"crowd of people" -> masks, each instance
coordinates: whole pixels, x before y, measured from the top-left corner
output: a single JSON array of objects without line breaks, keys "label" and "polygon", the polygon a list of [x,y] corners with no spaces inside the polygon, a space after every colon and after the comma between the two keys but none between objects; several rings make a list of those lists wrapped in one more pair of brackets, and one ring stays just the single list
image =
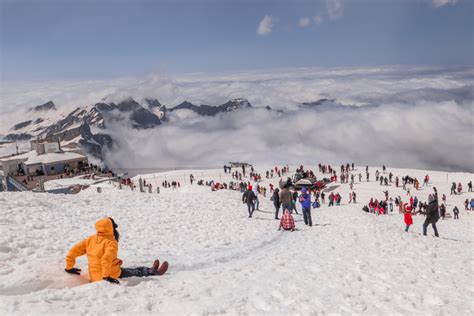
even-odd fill
[{"label": "crowd of people", "polygon": [[[232,181],[196,180],[192,173],[189,177],[190,183],[210,187],[212,191],[225,190],[234,190],[242,193],[242,201],[247,207],[248,217],[251,218],[256,210],[260,210],[260,199],[267,197],[267,189],[270,193],[270,199],[274,208],[274,220],[280,220],[280,229],[294,230],[294,223],[293,214],[302,215],[305,225],[312,226],[313,222],[311,210],[322,206],[327,203],[327,207],[337,207],[342,205],[342,196],[337,192],[323,188],[317,188],[313,185],[304,186],[297,190],[289,176],[286,181],[282,181],[284,177],[290,174],[290,166],[276,167],[264,171],[264,176],[268,183],[265,186],[262,182],[262,174],[258,173],[252,165],[240,165],[241,169],[224,166],[224,172],[232,175]],[[432,226],[436,236],[439,236],[436,225],[437,220],[452,217],[447,210],[446,194],[442,194],[439,200],[437,189],[433,186],[433,193],[429,195],[427,201],[420,201],[417,194],[412,194],[411,189],[415,192],[422,190],[419,180],[415,177],[408,175],[401,177],[395,175],[383,165],[381,173],[377,168],[373,174],[376,182],[383,186],[390,186],[394,183],[397,188],[401,185],[406,193],[406,197],[390,195],[388,189],[383,191],[383,198],[371,198],[367,205],[362,208],[365,212],[377,215],[385,215],[393,212],[395,206],[403,216],[406,232],[413,223],[413,216],[420,215],[425,216],[425,222],[423,226],[424,235],[428,226]],[[357,178],[360,184],[362,180],[362,173],[356,173],[354,163],[340,165],[339,179],[341,184],[349,184],[350,189],[347,204],[357,204],[357,195],[354,189],[354,185]],[[331,165],[318,163],[318,168],[320,173],[329,175],[332,183],[338,183],[338,172]],[[294,171],[303,178],[316,180],[315,172],[301,165]],[[164,180],[161,184],[163,188],[181,188],[180,182]],[[451,195],[457,195],[462,193],[462,183],[453,182],[451,188]],[[464,200],[464,210],[474,210],[474,198]],[[422,187],[430,187],[430,178],[428,174],[423,177]],[[454,219],[459,219],[459,208],[455,205],[452,210]],[[365,166],[366,180],[370,183],[370,176],[369,167]],[[133,186],[133,181],[124,178],[123,184]],[[280,180],[277,186],[267,181],[276,178]],[[472,192],[472,181],[467,182],[468,192]],[[142,182],[141,186],[152,186],[144,180],[138,179]],[[436,204],[436,213],[433,209]],[[299,207],[301,213],[297,212]]]},{"label": "crowd of people", "polygon": [[[411,194],[411,187],[416,192],[430,186],[430,178],[428,174],[423,177],[421,187],[419,179],[408,175],[402,177],[396,176],[383,165],[382,172],[375,170],[375,181],[384,186],[391,186],[395,181],[395,187],[399,187],[400,180],[407,197],[403,199],[400,195],[392,197],[387,189],[383,191],[383,199],[371,198],[368,204],[363,207],[364,211],[377,215],[385,215],[393,212],[395,206],[403,216],[406,232],[413,223],[413,216],[418,215],[425,216],[423,227],[423,234],[426,235],[428,226],[432,226],[435,236],[439,236],[436,224],[439,218],[444,219],[450,216],[447,210],[446,197],[444,193],[439,200],[437,189],[433,187],[433,193],[429,194],[426,201],[420,201],[417,194]],[[342,202],[342,196],[336,192],[327,192],[315,189],[310,186],[301,188],[300,194],[288,178],[287,182],[280,180],[279,186],[275,188],[273,184],[269,184],[274,210],[274,218],[280,221],[280,229],[289,230],[295,230],[293,214],[299,215],[297,205],[299,204],[305,225],[312,226],[313,223],[311,209],[317,208],[326,203],[326,193],[328,207],[340,206]],[[253,177],[254,171],[252,167],[251,178],[255,183],[248,182],[242,196],[242,200],[247,206],[249,218],[251,218],[254,211],[258,210],[260,190],[254,187],[260,188],[261,176]],[[348,182],[351,190],[346,204],[356,203],[356,193],[353,189],[356,177],[354,173],[354,164],[341,165],[339,177],[341,185]],[[318,166],[320,173],[329,174],[332,182],[337,182],[338,175],[335,169],[329,165],[320,164]],[[306,170],[301,166],[295,170],[305,178],[316,178],[313,170]],[[474,199],[464,201],[465,210],[474,210]],[[266,178],[270,179],[277,175],[276,168],[265,172]],[[458,194],[462,192],[462,186],[459,182],[451,194]],[[459,209],[455,205],[452,211],[455,219],[459,219]],[[369,167],[366,165],[366,182],[370,181]],[[470,193],[472,191],[472,181],[467,184]],[[359,184],[362,181],[362,174],[358,173]],[[282,167],[280,175],[283,175],[284,169]],[[280,220],[280,210],[283,214]]]}]

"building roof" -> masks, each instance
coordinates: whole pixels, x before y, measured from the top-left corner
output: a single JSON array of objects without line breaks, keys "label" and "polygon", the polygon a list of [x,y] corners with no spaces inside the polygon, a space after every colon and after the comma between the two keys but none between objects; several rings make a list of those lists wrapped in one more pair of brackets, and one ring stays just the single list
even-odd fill
[{"label": "building roof", "polygon": [[35,151],[31,151],[24,154],[6,157],[0,159],[1,162],[5,161],[24,160],[25,165],[42,164],[49,164],[74,160],[86,159],[86,156],[73,152],[65,152],[49,153],[38,155]]}]

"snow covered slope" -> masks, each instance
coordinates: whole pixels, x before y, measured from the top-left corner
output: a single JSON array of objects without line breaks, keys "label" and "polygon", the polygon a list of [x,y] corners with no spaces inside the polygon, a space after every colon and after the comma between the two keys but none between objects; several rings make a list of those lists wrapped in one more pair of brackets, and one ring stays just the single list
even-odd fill
[{"label": "snow covered slope", "polygon": [[[390,169],[397,176],[411,175],[421,179],[428,172],[432,182],[429,187],[413,193],[424,202],[434,186],[448,197],[448,212],[456,205],[461,211],[459,220],[448,219],[437,222],[441,238],[434,238],[430,227],[427,238],[420,235],[423,216],[414,216],[414,225],[409,233],[404,232],[403,217],[396,212],[378,217],[360,210],[370,197],[382,198],[385,188],[374,182],[356,183],[354,188],[358,195],[358,204],[347,204],[349,184],[333,184],[327,188],[343,195],[343,206],[313,210],[313,227],[305,227],[300,214],[295,216],[298,232],[280,232],[269,197],[260,196],[261,210],[250,220],[238,191],[224,190],[213,192],[206,186],[188,185],[189,173],[193,173],[196,179],[211,179],[228,182],[232,179],[220,170],[178,171],[142,176],[149,182],[160,183],[164,180],[182,182],[179,189],[162,189],[160,194],[142,193],[104,183],[102,194],[92,187],[76,195],[59,195],[24,193],[0,193],[1,234],[0,239],[0,314],[102,313],[135,314],[142,313],[212,314],[216,313],[285,314],[335,313],[340,314],[431,314],[464,315],[473,314],[473,234],[474,212],[464,211],[463,200],[474,197],[472,192],[450,197],[449,188],[451,181],[466,183],[474,178],[474,174]],[[94,233],[94,222],[104,216],[112,216],[118,224],[121,235],[118,256],[124,260],[124,267],[150,265],[154,258],[170,261],[170,272],[162,277],[122,279],[120,286],[103,282],[88,284],[86,258],[81,258],[75,266],[84,269],[80,278],[64,273],[64,256],[73,244]],[[389,186],[391,196],[401,195],[404,200],[408,199],[401,189]],[[256,168],[263,174],[266,168]],[[363,172],[363,168],[357,168],[356,173]]]}]

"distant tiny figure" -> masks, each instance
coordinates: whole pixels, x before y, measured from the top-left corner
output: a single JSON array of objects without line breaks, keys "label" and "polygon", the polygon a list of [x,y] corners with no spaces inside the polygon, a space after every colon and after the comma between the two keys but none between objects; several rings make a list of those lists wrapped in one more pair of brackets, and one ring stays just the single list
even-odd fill
[{"label": "distant tiny figure", "polygon": [[454,217],[454,219],[459,219],[459,210],[456,205],[453,209]]}]

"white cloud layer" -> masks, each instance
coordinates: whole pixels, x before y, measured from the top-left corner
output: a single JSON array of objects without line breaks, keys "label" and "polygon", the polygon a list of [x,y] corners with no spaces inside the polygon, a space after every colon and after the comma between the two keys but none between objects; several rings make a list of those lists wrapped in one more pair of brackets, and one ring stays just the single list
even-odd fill
[{"label": "white cloud layer", "polygon": [[[116,167],[190,167],[219,166],[230,160],[245,160],[256,163],[272,163],[282,162],[315,164],[323,160],[334,164],[351,161],[361,165],[372,164],[444,170],[473,170],[473,100],[474,72],[473,68],[406,67],[391,67],[338,68],[330,69],[305,68],[220,74],[190,74],[167,78],[156,74],[143,79],[126,79],[106,81],[23,83],[3,83],[0,92],[0,123],[3,129],[21,121],[17,114],[19,110],[53,100],[61,110],[66,112],[74,107],[94,104],[104,98],[111,101],[131,97],[139,100],[153,96],[169,107],[186,100],[196,104],[219,105],[232,98],[246,97],[254,107],[270,106],[285,113],[260,109],[239,111],[216,117],[201,117],[190,111],[172,112],[170,121],[152,130],[134,130],[121,126],[112,127],[111,131],[119,142],[118,148],[107,155],[109,165]],[[300,110],[299,103],[315,101],[322,98],[334,99],[329,105],[312,109]]]},{"label": "white cloud layer", "polygon": [[263,36],[271,34],[273,26],[274,26],[275,19],[271,16],[265,15],[258,25],[257,31],[256,31],[258,35],[263,35]]}]

